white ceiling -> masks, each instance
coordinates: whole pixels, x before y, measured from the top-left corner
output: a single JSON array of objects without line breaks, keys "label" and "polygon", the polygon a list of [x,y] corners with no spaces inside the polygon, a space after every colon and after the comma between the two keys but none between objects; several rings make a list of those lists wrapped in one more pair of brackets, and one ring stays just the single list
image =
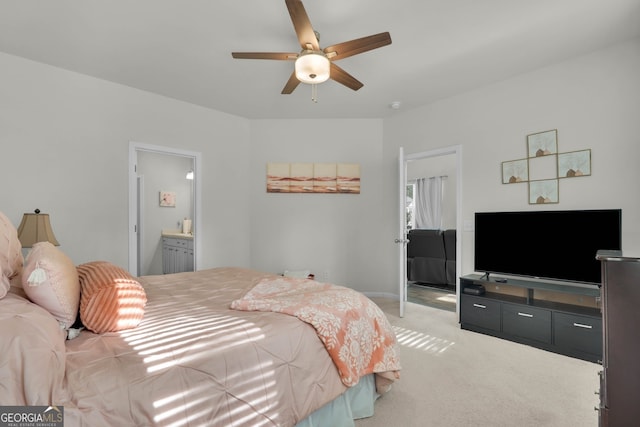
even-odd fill
[{"label": "white ceiling", "polygon": [[318,86],[318,103],[311,102],[311,86],[300,84],[291,96],[280,93],[293,69],[293,62],[231,59],[231,51],[298,52],[299,45],[283,0],[0,0],[0,51],[248,118],[379,118],[394,114],[389,104],[399,100],[403,111],[539,68],[619,42],[640,36],[640,0],[303,0],[314,29],[321,33],[321,47],[385,31],[391,33],[391,45],[342,60],[337,64],[365,84],[357,93],[331,80]]}]

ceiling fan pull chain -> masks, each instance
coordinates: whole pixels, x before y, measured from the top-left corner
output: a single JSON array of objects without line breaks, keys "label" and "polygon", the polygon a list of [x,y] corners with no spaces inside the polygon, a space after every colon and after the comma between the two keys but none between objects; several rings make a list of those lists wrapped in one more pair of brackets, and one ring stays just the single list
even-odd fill
[{"label": "ceiling fan pull chain", "polygon": [[317,84],[311,84],[311,90],[312,94],[311,98],[313,102],[317,103],[318,102],[317,97]]}]

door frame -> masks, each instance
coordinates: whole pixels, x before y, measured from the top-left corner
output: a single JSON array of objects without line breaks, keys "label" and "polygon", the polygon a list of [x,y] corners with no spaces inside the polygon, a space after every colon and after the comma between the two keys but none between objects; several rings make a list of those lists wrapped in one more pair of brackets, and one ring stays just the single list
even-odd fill
[{"label": "door frame", "polygon": [[[404,212],[406,208],[406,184],[407,166],[409,162],[448,155],[456,155],[456,260],[456,316],[459,322],[460,314],[460,288],[459,279],[461,275],[462,256],[462,250],[461,246],[462,240],[463,223],[462,218],[462,145],[456,145],[410,154],[405,154],[404,149],[400,146],[399,157],[401,162],[399,174],[400,186],[400,194],[398,199],[400,204],[400,212]],[[407,299],[407,281],[406,274],[400,278],[399,288],[400,302],[400,317],[404,317],[404,306]],[[399,245],[404,255],[399,257],[401,265],[399,267],[401,272],[406,270],[406,244]],[[406,241],[406,232],[398,238]],[[405,220],[403,215],[401,215],[400,222],[404,224]],[[401,184],[404,179],[404,185]]]},{"label": "door frame", "polygon": [[138,276],[138,234],[140,231],[138,225],[139,212],[138,203],[138,187],[137,156],[140,151],[173,156],[191,158],[193,162],[193,170],[194,174],[193,185],[193,229],[198,231],[193,235],[194,251],[194,270],[196,270],[200,260],[200,241],[199,237],[202,233],[201,218],[201,153],[192,151],[137,142],[129,141],[129,217],[128,226],[129,256],[128,267],[129,271],[134,277]]}]

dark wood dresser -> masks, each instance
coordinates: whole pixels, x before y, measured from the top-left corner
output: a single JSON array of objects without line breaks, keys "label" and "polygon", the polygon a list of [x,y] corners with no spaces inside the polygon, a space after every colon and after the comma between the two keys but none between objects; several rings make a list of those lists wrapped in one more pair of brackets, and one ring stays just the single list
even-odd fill
[{"label": "dark wood dresser", "polygon": [[600,392],[599,423],[600,427],[625,427],[640,424],[640,258],[622,256],[622,252],[600,251],[596,257],[602,262],[602,285],[603,345],[603,369],[600,373]]}]

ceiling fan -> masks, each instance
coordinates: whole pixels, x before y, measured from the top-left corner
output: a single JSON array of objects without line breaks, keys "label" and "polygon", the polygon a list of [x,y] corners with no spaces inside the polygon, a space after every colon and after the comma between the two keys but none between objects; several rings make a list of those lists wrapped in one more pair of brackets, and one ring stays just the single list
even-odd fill
[{"label": "ceiling fan", "polygon": [[385,32],[337,44],[321,49],[319,45],[319,35],[313,28],[301,0],[285,0],[296,33],[302,49],[301,53],[271,52],[232,52],[233,58],[242,59],[295,60],[295,68],[289,79],[282,90],[281,94],[291,94],[300,82],[314,85],[331,79],[353,90],[358,90],[364,85],[333,62],[338,60],[391,44],[390,32]]}]

